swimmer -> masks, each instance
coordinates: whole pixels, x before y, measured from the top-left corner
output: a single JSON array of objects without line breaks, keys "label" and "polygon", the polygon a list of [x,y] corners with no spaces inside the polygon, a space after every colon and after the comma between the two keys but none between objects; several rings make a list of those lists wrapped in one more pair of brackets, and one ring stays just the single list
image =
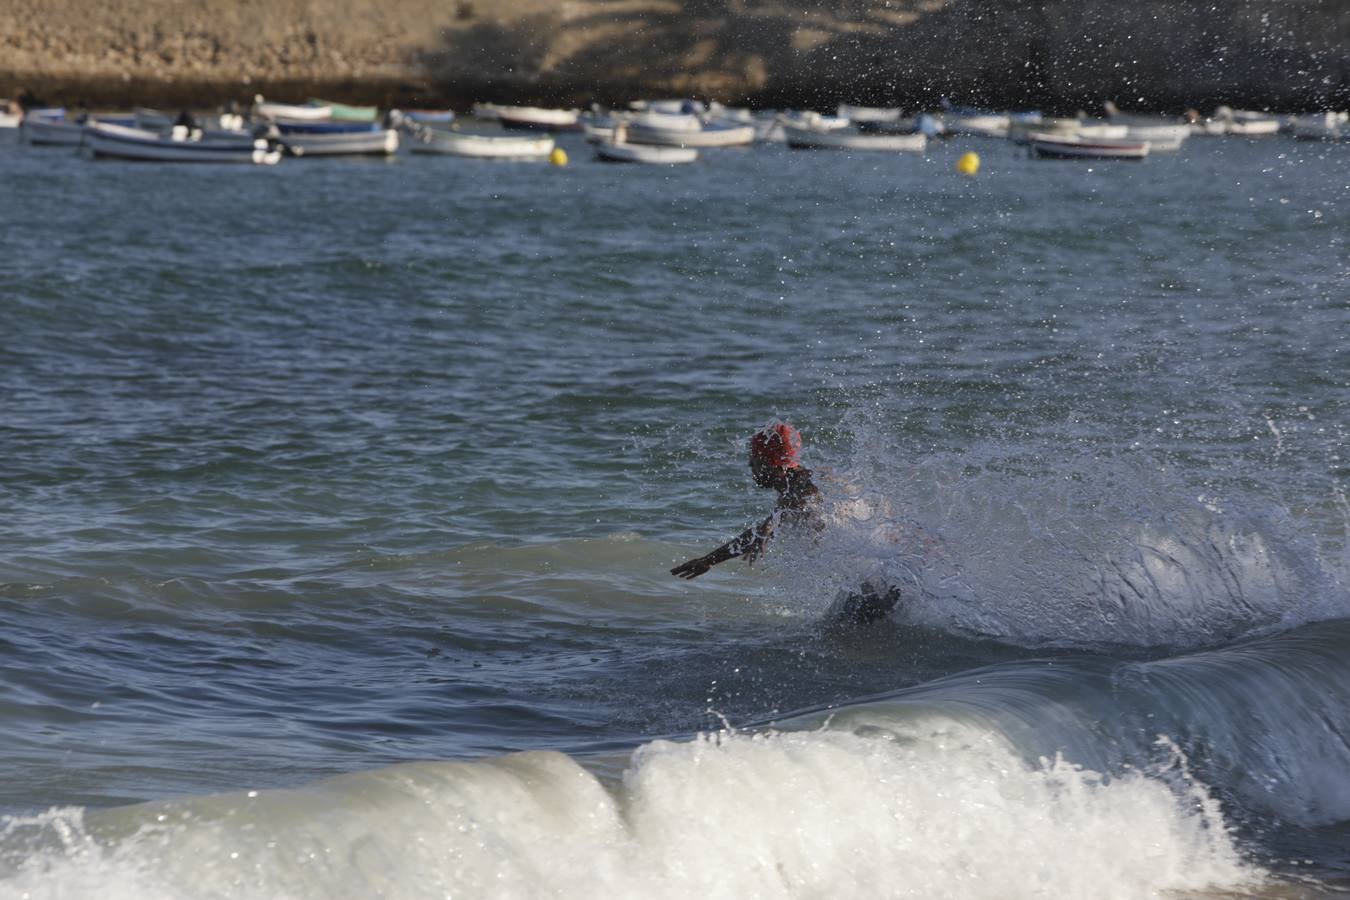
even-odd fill
[{"label": "swimmer", "polygon": [[[808,526],[818,531],[823,528],[822,495],[814,483],[811,470],[802,466],[798,457],[802,444],[799,432],[787,422],[775,422],[753,435],[749,445],[749,466],[758,487],[777,490],[778,496],[772,515],[706,555],[685,562],[671,569],[672,574],[687,580],[700,576],[718,564],[741,556],[750,564],[760,556],[779,525]],[[899,590],[868,580],[855,592],[842,592],[826,615],[831,624],[866,624],[882,618],[891,612],[899,600]]]},{"label": "swimmer", "polygon": [[761,488],[777,490],[778,496],[773,513],[758,525],[747,529],[739,535],[706,555],[687,561],[671,569],[672,575],[689,580],[705,573],[713,566],[737,557],[744,557],[747,563],[753,563],[763,552],[778,524],[822,526],[820,513],[821,493],[812,481],[812,472],[801,465],[798,456],[802,443],[799,432],[787,422],[777,422],[763,428],[751,438],[749,449],[749,465],[756,484]]}]

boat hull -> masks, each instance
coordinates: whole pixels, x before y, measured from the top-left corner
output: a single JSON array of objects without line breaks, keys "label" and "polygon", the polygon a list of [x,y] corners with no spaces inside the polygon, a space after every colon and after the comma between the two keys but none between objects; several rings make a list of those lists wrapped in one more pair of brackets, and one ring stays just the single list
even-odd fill
[{"label": "boat hull", "polygon": [[526,131],[581,131],[583,127],[579,119],[579,113],[574,110],[543,109],[526,107],[502,107],[496,109],[496,118],[504,129]]},{"label": "boat hull", "polygon": [[835,131],[822,132],[784,124],[787,145],[793,149],[828,149],[858,151],[903,152],[921,152],[926,148],[927,138],[925,134],[890,134]]},{"label": "boat hull", "polygon": [[485,159],[546,159],[555,147],[555,141],[550,137],[506,136],[479,135],[422,129],[410,145],[414,153],[433,154]]},{"label": "boat hull", "polygon": [[274,164],[280,160],[281,152],[264,140],[245,143],[235,140],[175,140],[150,131],[103,124],[93,124],[85,128],[85,148],[94,158],[152,162],[196,163]]},{"label": "boat hull", "polygon": [[606,162],[668,165],[693,163],[697,158],[699,153],[695,148],[673,147],[606,142],[596,145],[596,154],[599,159]]},{"label": "boat hull", "polygon": [[20,129],[25,142],[34,146],[79,146],[83,141],[84,129],[80,124],[62,121],[50,121],[30,117],[24,119]]},{"label": "boat hull", "polygon": [[1108,159],[1141,160],[1147,157],[1151,145],[1146,141],[1066,138],[1043,135],[1033,135],[1031,142],[1032,151],[1037,157],[1059,159]]},{"label": "boat hull", "polygon": [[973,114],[965,115],[958,114],[947,116],[945,120],[946,130],[952,134],[1007,138],[1011,125],[1011,117],[1000,114]]},{"label": "boat hull", "polygon": [[1274,117],[1257,115],[1244,118],[1240,115],[1228,123],[1228,134],[1234,136],[1243,136],[1247,137],[1268,136],[1278,134],[1281,124],[1279,120]]},{"label": "boat hull", "polygon": [[319,133],[295,133],[283,135],[282,142],[293,155],[307,157],[332,156],[358,156],[362,155],[385,156],[396,153],[399,146],[399,132],[394,129],[377,129],[357,132]]},{"label": "boat hull", "polygon": [[295,120],[315,122],[331,120],[333,116],[331,107],[325,106],[311,106],[265,102],[255,104],[253,112],[256,117],[271,120]]},{"label": "boat hull", "polygon": [[633,123],[628,126],[627,139],[629,143],[675,147],[712,148],[750,145],[755,141],[756,131],[753,125],[705,128],[698,130],[668,129]]}]

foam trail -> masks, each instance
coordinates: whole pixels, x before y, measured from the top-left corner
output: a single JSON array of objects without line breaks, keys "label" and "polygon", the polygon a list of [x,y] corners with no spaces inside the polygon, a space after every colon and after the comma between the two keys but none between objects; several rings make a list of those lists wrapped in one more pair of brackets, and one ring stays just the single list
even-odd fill
[{"label": "foam trail", "polygon": [[881,728],[711,735],[680,743],[657,741],[636,750],[621,778],[607,783],[562,753],[534,752],[474,763],[418,763],[324,781],[299,790],[211,797],[83,815],[76,811],[11,822],[1,844],[10,866],[2,893],[28,897],[174,898],[387,896],[743,898],[848,897],[1153,897],[1160,892],[1252,887],[1263,875],[1242,860],[1214,804],[1194,785],[1183,796],[1139,771],[1108,779],[1058,760],[1028,766],[996,731],[936,714]]}]

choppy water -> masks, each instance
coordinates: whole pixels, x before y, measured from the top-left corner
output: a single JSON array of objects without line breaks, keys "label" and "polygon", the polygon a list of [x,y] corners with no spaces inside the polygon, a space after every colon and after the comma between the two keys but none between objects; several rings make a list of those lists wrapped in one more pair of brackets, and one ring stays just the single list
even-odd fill
[{"label": "choppy water", "polygon": [[[270,171],[93,163],[64,152],[3,146],[0,471],[0,894],[51,897],[1019,896],[1300,895],[1350,883],[1350,593],[1347,589],[1347,339],[1350,323],[1350,146],[1193,139],[1181,153],[1134,164],[1037,162],[998,142],[939,144],[923,158],[731,150],[682,169],[603,167],[575,143],[567,169],[414,157],[385,162],[292,160]],[[802,427],[807,465],[830,475],[831,525],[815,544],[786,536],[753,571],[735,561],[690,584],[666,570],[734,534],[769,506],[743,466],[745,437],[773,415]],[[903,586],[898,617],[857,632],[822,627],[834,593],[870,574]],[[975,180],[951,171],[957,155],[973,147],[985,160]]]}]

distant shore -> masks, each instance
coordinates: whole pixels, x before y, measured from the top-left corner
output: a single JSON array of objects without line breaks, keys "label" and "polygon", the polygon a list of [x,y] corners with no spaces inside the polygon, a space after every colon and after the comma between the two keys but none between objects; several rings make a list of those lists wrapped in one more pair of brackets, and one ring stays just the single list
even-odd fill
[{"label": "distant shore", "polygon": [[1334,3],[1293,3],[1286,0],[1215,0],[1201,9],[1178,0],[1122,5],[1113,0],[1053,0],[1031,9],[1007,0],[902,0],[850,4],[848,11],[824,10],[803,0],[684,2],[676,0],[512,0],[440,2],[436,0],[350,0],[340,5],[278,0],[263,7],[191,8],[179,0],[130,0],[113,8],[91,8],[81,0],[14,0],[0,16],[0,96],[29,95],[57,105],[106,109],[131,107],[204,108],[251,101],[258,92],[284,102],[314,97],[387,107],[467,108],[476,101],[551,106],[619,105],[642,97],[688,97],[762,108],[830,108],[841,102],[933,109],[944,95],[957,105],[1044,110],[1049,113],[1097,112],[1105,99],[1129,110],[1168,112],[1229,106],[1287,112],[1350,108],[1350,10]]}]

